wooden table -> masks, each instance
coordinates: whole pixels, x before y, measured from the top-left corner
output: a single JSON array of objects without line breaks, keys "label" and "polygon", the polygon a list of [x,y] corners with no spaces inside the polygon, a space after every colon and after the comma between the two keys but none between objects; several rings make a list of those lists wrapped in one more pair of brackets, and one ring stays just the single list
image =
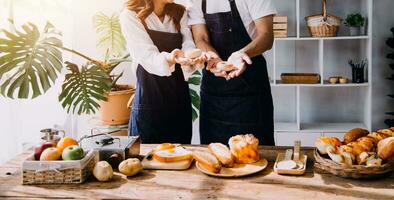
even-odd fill
[{"label": "wooden table", "polygon": [[[316,200],[335,199],[394,199],[394,174],[390,175],[386,178],[377,180],[355,180],[339,178],[329,174],[313,172],[313,163],[308,163],[307,173],[302,177],[290,176],[283,176],[275,174],[272,169],[273,162],[278,152],[283,152],[284,147],[262,147],[262,155],[270,161],[270,165],[262,172],[245,178],[227,179],[210,177],[200,173],[195,167],[185,171],[145,171],[136,177],[128,178],[116,173],[112,182],[102,183],[92,180],[80,185],[57,185],[27,186],[21,185],[21,173],[20,169],[21,161],[32,152],[22,154],[0,167],[0,199],[8,198],[13,199],[33,199],[37,198],[56,199],[275,199],[279,200],[292,199],[312,199]],[[304,149],[303,152],[307,153],[310,162],[313,158],[313,149]],[[152,145],[143,145],[141,150],[144,154],[151,149]],[[194,145],[192,148],[201,148]]]}]

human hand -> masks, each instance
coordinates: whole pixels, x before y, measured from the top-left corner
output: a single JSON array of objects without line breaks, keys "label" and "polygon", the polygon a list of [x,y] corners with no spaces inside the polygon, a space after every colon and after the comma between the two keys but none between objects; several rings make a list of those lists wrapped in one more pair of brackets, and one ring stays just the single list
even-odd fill
[{"label": "human hand", "polygon": [[169,55],[167,58],[167,61],[169,64],[171,66],[175,64],[176,64],[178,59],[184,57],[185,55],[185,54],[182,50],[178,49],[174,49]]},{"label": "human hand", "polygon": [[250,58],[246,53],[241,51],[236,51],[238,52],[234,52],[229,58],[227,62],[235,67],[235,69],[229,73],[226,79],[229,80],[236,77],[240,76],[246,69],[247,63],[248,65],[252,64],[252,60]]}]

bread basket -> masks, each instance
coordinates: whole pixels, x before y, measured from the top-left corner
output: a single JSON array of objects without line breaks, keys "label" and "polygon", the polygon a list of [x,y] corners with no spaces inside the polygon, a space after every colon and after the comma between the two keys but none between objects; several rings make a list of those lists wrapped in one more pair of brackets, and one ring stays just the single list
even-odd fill
[{"label": "bread basket", "polygon": [[308,28],[312,37],[333,37],[337,36],[342,20],[341,18],[327,14],[327,1],[323,0],[323,12],[322,14],[314,15],[306,17],[305,18]]},{"label": "bread basket", "polygon": [[315,165],[314,163],[315,168],[325,171],[337,176],[345,178],[362,179],[381,178],[386,174],[394,171],[394,162],[386,163],[380,166],[372,167],[367,166],[363,165],[353,165],[351,166],[341,165],[335,162],[328,158],[326,158],[319,153],[317,148],[314,153],[315,161]]}]

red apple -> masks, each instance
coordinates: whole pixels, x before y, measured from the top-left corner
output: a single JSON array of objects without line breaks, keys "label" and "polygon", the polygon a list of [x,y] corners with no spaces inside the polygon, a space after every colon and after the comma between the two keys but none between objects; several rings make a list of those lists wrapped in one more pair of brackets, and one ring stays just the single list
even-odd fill
[{"label": "red apple", "polygon": [[54,147],[53,143],[49,142],[45,142],[47,143],[43,143],[35,146],[34,149],[34,154],[35,160],[40,160],[40,157],[43,151],[48,148],[53,147]]}]

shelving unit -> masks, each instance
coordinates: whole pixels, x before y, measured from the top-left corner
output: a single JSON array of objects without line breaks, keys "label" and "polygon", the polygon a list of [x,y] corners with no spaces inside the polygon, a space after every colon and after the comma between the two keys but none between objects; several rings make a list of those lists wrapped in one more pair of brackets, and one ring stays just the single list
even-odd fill
[{"label": "shelving unit", "polygon": [[[366,17],[366,34],[359,36],[349,36],[347,27],[341,26],[338,37],[313,38],[309,36],[304,17],[309,15],[321,13],[321,1],[311,0],[277,0],[275,2],[279,15],[287,15],[289,37],[275,39],[272,51],[266,55],[270,73],[275,109],[275,136],[277,145],[293,145],[294,139],[301,139],[304,146],[313,146],[316,138],[324,135],[342,137],[345,132],[352,128],[358,127],[371,129],[372,79],[372,12],[373,0],[328,0],[328,13],[344,18],[348,13],[359,12]],[[319,73],[322,81],[317,84],[283,84],[280,79],[280,74],[287,72]],[[369,62],[366,74],[367,83],[357,84],[351,82],[351,70],[347,63],[347,59],[361,59],[367,58]],[[346,76],[351,83],[333,85],[328,82],[329,76]]]}]

